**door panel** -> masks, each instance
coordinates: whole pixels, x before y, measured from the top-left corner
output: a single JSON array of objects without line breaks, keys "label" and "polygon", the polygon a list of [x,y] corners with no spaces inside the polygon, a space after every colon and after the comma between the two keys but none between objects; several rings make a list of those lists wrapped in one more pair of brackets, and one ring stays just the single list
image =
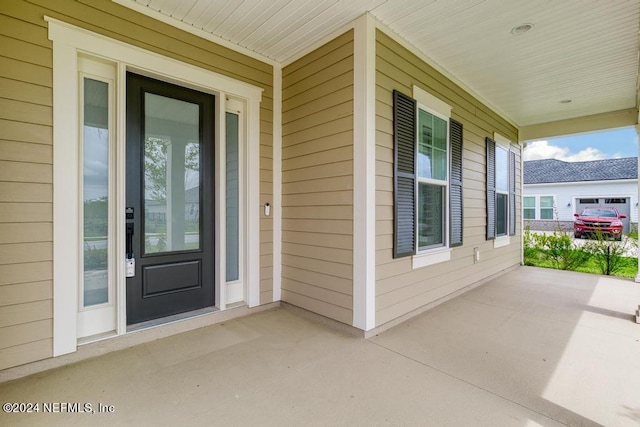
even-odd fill
[{"label": "door panel", "polygon": [[133,227],[130,256],[135,259],[135,276],[127,278],[127,323],[131,324],[214,305],[213,203],[213,162],[214,96],[134,74],[128,72],[127,79],[127,207],[133,208],[133,217],[127,220]]}]

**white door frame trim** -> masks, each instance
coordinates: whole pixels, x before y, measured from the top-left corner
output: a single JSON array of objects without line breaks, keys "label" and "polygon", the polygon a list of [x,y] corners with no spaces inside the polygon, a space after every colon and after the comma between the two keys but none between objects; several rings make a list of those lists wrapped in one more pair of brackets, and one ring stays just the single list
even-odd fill
[{"label": "white door frame trim", "polygon": [[[146,75],[211,93],[216,95],[216,111],[223,117],[226,110],[224,93],[244,100],[246,106],[247,130],[247,220],[246,235],[259,237],[259,153],[261,88],[112,39],[46,16],[48,36],[53,43],[53,256],[53,357],[76,351],[77,312],[80,263],[78,253],[82,249],[79,240],[79,216],[76,208],[80,195],[78,115],[78,54],[84,53],[116,63],[118,68],[116,128],[117,135],[116,200],[117,219],[116,224],[116,260],[124,260],[124,151],[125,131],[124,92],[125,88],[124,73],[131,68]],[[252,307],[259,305],[260,288],[259,277],[259,238],[248,238],[246,265],[247,306]],[[117,334],[126,333],[125,275],[123,262],[117,262],[115,269],[117,285]],[[217,126],[216,140],[220,142],[220,127]]]}]

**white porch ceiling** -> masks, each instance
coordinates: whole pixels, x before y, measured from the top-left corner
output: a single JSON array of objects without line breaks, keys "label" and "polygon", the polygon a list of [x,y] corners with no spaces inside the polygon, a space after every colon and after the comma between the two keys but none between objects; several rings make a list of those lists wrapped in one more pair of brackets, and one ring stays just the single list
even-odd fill
[{"label": "white porch ceiling", "polygon": [[[367,12],[411,44],[436,64],[517,125],[523,126],[635,108],[637,99],[640,16],[640,0],[305,0],[116,0],[120,3],[149,10],[152,16],[161,14],[183,27],[188,25],[282,64],[286,63],[312,47],[320,40]],[[534,26],[529,32],[518,35],[511,34],[512,28],[526,23]]]}]

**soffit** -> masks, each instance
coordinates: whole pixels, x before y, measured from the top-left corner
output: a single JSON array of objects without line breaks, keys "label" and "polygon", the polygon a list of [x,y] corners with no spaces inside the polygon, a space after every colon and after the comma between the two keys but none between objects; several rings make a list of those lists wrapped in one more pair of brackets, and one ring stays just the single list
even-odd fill
[{"label": "soffit", "polygon": [[[633,0],[586,1],[582,0],[467,0],[463,1],[411,0],[243,0],[116,0],[122,4],[160,14],[183,27],[187,25],[279,63],[285,63],[310,49],[321,40],[367,12],[407,42],[477,96],[519,126],[525,126],[621,110],[636,107],[637,94],[640,17],[640,2]],[[529,32],[518,35],[511,34],[512,28],[526,23],[534,24]]]}]

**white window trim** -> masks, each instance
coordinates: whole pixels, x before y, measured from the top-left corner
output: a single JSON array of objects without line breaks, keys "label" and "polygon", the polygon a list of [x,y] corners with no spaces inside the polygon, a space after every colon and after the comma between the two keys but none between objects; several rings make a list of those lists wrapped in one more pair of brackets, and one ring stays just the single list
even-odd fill
[{"label": "white window trim", "polygon": [[[445,197],[444,232],[444,244],[438,247],[419,250],[418,237],[418,225],[417,205],[416,208],[416,240],[417,254],[412,256],[412,269],[420,268],[448,261],[451,259],[451,255],[449,229],[449,193],[450,189],[449,180],[451,158],[450,135],[449,127],[452,107],[414,84],[413,89],[413,97],[417,102],[417,115],[420,109],[447,121],[447,177],[445,185]],[[443,180],[436,180],[420,178],[416,170],[416,187],[419,182],[423,182],[442,185]],[[417,203],[417,186],[416,188],[416,205]],[[416,117],[416,124],[418,121],[418,117]]]},{"label": "white window trim", "polygon": [[[79,197],[79,168],[78,103],[68,101],[78,99],[78,56],[83,52],[118,64],[116,131],[117,137],[116,198],[114,202],[119,213],[115,226],[116,261],[124,259],[124,227],[125,185],[124,181],[125,101],[125,82],[123,76],[129,70],[218,95],[216,110],[218,123],[224,123],[226,92],[246,102],[247,132],[247,194],[248,205],[257,209],[247,209],[246,235],[259,235],[259,145],[261,88],[118,41],[45,16],[48,26],[48,37],[53,43],[53,148],[54,171],[53,176],[53,250],[54,262],[53,285],[53,356],[74,352],[77,347],[77,328],[79,272],[79,214],[77,208]],[[259,239],[248,239],[245,260],[247,291],[247,306],[252,307],[260,304],[259,265]],[[117,262],[116,270],[117,335],[126,333],[125,275],[123,262]],[[216,288],[224,292],[223,281],[217,271]],[[221,140],[223,126],[217,128],[216,140]],[[217,295],[219,303],[225,301],[224,295]],[[224,265],[224,258],[217,265]]]},{"label": "white window trim", "polygon": [[[541,210],[542,208],[540,202],[540,198],[545,197],[551,197],[553,200],[553,207],[544,209],[553,209],[554,216],[557,209],[557,198],[555,194],[541,194],[537,195],[527,195],[523,196],[523,205],[522,209],[523,213],[523,218],[530,221],[533,220],[550,221],[555,220],[555,216],[550,219],[541,219]],[[524,209],[532,209],[530,208],[524,208],[524,198],[534,198],[534,218],[530,219],[524,218]]]},{"label": "white window trim", "polygon": [[[515,220],[510,218],[507,214],[507,222],[506,227],[507,233],[503,236],[497,236],[497,231],[494,241],[494,249],[510,245],[511,243],[511,239],[509,235],[509,229],[510,221]],[[501,147],[499,148],[505,149],[509,154],[510,150],[511,141],[502,135],[494,131],[494,138],[493,138],[496,143],[496,148]],[[496,193],[505,194],[509,195],[509,190],[505,191],[501,191],[496,188]],[[507,198],[507,213],[509,210],[509,201]],[[507,166],[509,161],[507,157]],[[508,165],[507,167],[507,176],[508,174]]]}]

